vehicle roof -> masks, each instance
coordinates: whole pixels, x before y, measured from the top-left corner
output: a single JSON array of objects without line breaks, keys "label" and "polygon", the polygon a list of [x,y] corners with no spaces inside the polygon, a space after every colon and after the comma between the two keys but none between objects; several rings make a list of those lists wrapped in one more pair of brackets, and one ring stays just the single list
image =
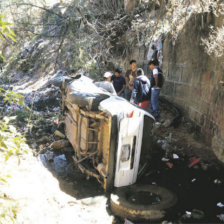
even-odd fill
[{"label": "vehicle roof", "polygon": [[111,114],[111,116],[117,115],[121,120],[123,117],[127,117],[127,114],[129,114],[133,112],[134,110],[135,115],[138,114],[138,115],[143,114],[153,119],[154,121],[154,117],[151,114],[144,110],[130,103],[130,102],[123,98],[118,96],[110,96],[109,98],[104,100],[100,102],[99,109],[100,110]]}]

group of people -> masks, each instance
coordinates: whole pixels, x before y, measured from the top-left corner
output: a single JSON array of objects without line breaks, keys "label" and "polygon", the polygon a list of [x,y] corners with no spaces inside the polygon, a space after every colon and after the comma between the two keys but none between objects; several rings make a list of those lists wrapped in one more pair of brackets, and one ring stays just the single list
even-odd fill
[{"label": "group of people", "polygon": [[[117,95],[126,99],[132,103],[136,104],[146,110],[149,110],[156,119],[159,118],[159,98],[160,90],[163,84],[163,76],[162,71],[159,67],[159,63],[157,59],[153,59],[149,61],[148,65],[152,72],[150,79],[145,75],[143,69],[137,67],[136,60],[130,60],[130,67],[127,71],[124,77],[122,74],[122,70],[119,68],[115,69],[115,73],[107,72],[103,74],[105,79],[104,84],[104,88],[106,84],[106,89],[113,95]],[[100,82],[96,83],[100,88]]]}]

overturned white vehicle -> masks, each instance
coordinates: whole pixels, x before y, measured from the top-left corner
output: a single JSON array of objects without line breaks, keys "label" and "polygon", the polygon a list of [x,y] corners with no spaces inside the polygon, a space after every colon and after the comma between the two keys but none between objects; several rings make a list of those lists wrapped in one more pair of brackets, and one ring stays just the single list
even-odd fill
[{"label": "overturned white vehicle", "polygon": [[[106,192],[112,192],[111,197],[111,209],[116,215],[129,218],[133,220],[138,219],[149,219],[154,220],[164,217],[164,209],[173,205],[176,200],[172,193],[162,188],[148,185],[143,187],[136,187],[135,184],[139,175],[143,172],[149,162],[152,148],[152,141],[154,118],[146,111],[130,103],[121,97],[113,96],[103,88],[98,88],[90,78],[82,75],[78,75],[73,79],[62,77],[58,83],[61,89],[62,99],[62,107],[65,117],[65,121],[66,135],[74,149],[73,159],[81,171],[96,178],[102,185]],[[131,186],[135,192],[143,192],[158,195],[161,199],[159,205],[156,203],[148,205],[131,204],[124,198],[119,198],[119,194],[123,195],[125,191],[130,193],[131,188],[126,186]]]}]

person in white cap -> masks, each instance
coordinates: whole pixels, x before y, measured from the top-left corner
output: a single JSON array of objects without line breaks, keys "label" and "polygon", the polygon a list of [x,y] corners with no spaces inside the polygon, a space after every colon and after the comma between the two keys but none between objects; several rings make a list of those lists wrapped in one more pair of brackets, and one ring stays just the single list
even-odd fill
[{"label": "person in white cap", "polygon": [[112,83],[111,82],[112,73],[110,72],[105,72],[104,75],[105,81],[99,82],[95,82],[95,84],[96,86],[105,90],[113,95],[117,95],[117,94]]}]

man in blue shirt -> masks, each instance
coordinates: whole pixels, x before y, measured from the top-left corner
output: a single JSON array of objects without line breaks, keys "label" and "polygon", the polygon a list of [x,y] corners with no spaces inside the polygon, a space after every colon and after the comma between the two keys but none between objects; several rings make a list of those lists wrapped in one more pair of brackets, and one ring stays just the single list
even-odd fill
[{"label": "man in blue shirt", "polygon": [[111,81],[112,81],[116,92],[118,96],[124,97],[124,91],[126,87],[126,84],[125,79],[122,75],[122,70],[120,68],[116,68],[118,69],[115,69],[115,75],[112,76]]}]

